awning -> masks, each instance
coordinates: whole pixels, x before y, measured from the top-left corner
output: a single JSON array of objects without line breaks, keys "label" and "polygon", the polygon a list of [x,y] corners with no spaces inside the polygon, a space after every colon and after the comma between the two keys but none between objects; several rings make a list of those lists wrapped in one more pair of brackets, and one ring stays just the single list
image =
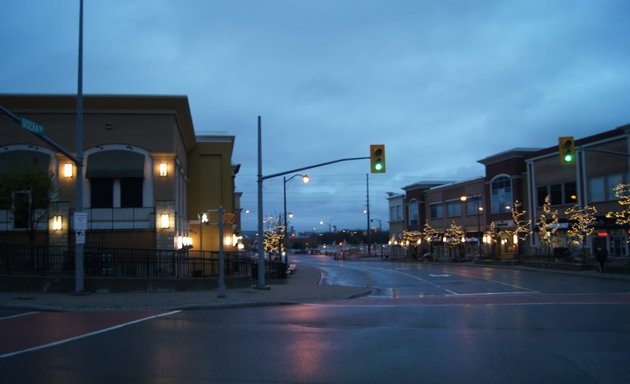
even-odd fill
[{"label": "awning", "polygon": [[145,159],[144,155],[129,151],[115,150],[110,150],[96,153],[88,156],[86,178],[140,178],[144,177],[144,167]]},{"label": "awning", "polygon": [[13,151],[5,151],[0,154],[0,173],[8,173],[14,171],[28,169],[34,167],[39,169],[46,173],[48,173],[50,162],[50,155],[40,152],[32,150],[15,150]]}]

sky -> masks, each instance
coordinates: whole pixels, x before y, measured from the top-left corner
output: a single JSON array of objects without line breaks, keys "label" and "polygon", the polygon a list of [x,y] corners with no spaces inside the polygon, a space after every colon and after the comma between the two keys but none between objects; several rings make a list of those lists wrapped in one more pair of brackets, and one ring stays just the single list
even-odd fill
[{"label": "sky", "polygon": [[[386,174],[369,174],[369,160],[343,162],[306,171],[312,181],[304,185],[298,176],[287,183],[287,210],[295,215],[289,224],[298,230],[355,229],[366,229],[368,187],[372,226],[388,227],[387,192],[403,193],[402,187],[424,180],[464,180],[485,175],[479,160],[515,147],[552,147],[560,136],[584,137],[630,123],[630,0],[530,0],[524,1],[452,0],[84,0],[84,94],[188,95],[196,134],[233,134],[236,138],[232,162],[241,164],[235,187],[242,193],[243,229],[257,229],[257,116],[262,118],[263,176],[339,159],[369,156],[369,144],[386,144]],[[0,93],[74,94],[77,90],[77,68],[79,0],[0,0]],[[264,180],[264,216],[278,215],[283,212],[283,177]]]}]

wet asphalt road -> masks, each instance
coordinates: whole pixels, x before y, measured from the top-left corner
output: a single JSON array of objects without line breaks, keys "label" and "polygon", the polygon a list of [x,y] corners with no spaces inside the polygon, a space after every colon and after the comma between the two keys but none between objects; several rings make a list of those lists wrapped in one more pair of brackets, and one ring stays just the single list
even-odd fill
[{"label": "wet asphalt road", "polygon": [[[392,383],[626,383],[630,373],[630,305],[627,299],[630,282],[527,271],[444,265],[411,265],[383,263],[332,263],[327,258],[296,259],[296,262],[310,265],[321,263],[326,283],[372,284],[375,293],[370,297],[332,303],[231,309],[186,311],[152,316],[145,320],[61,344],[0,359],[0,383]],[[44,313],[38,326],[30,325],[40,333],[59,333],[66,327],[106,320],[70,313],[53,321],[50,314]],[[34,313],[7,320],[0,320],[0,324],[35,322],[40,314]],[[554,299],[520,302],[521,297]],[[567,298],[591,298],[574,303]],[[0,311],[0,317],[16,314]],[[479,298],[496,299],[480,303]],[[143,320],[147,314],[135,315]]]}]

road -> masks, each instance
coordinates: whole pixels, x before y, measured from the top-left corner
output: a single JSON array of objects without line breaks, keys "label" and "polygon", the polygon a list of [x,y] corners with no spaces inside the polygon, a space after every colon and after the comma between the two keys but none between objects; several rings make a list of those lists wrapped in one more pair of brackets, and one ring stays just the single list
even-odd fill
[{"label": "road", "polygon": [[[473,267],[459,265],[337,262],[322,257],[296,258],[297,264],[321,266],[327,283],[373,284],[376,294],[366,298],[319,304],[160,313],[58,314],[52,313],[18,313],[0,310],[0,327],[14,331],[0,341],[24,338],[24,334],[47,336],[102,322],[97,328],[104,330],[51,346],[0,358],[0,383],[406,383],[627,383],[630,376],[630,305],[628,298],[629,282],[539,272]],[[521,303],[522,297],[533,298]]]},{"label": "road", "polygon": [[429,296],[451,295],[455,296],[474,295],[512,295],[561,294],[567,295],[586,294],[609,294],[630,292],[630,283],[624,280],[598,279],[572,274],[557,274],[542,270],[509,269],[492,267],[485,267],[468,264],[383,262],[379,261],[336,261],[323,256],[295,257],[294,261],[299,264],[315,267],[322,271],[322,284],[356,286],[370,286],[374,291],[372,298],[419,298]]}]

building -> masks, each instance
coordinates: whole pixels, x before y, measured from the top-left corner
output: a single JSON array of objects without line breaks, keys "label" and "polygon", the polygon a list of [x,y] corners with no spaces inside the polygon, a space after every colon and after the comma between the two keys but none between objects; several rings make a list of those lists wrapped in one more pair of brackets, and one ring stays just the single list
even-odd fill
[{"label": "building", "polygon": [[536,232],[536,236],[530,237],[529,246],[536,251],[542,246],[539,232],[535,226],[542,213],[545,198],[549,196],[551,208],[558,212],[558,225],[555,247],[568,247],[570,242],[567,232],[568,226],[567,208],[577,205],[581,207],[587,206],[596,208],[595,233],[591,238],[587,247],[592,251],[598,248],[605,248],[612,257],[628,257],[628,227],[617,224],[615,219],[606,217],[606,212],[619,211],[621,207],[615,194],[615,186],[624,183],[630,183],[630,124],[591,136],[575,140],[577,156],[573,165],[563,165],[559,159],[557,145],[532,153],[526,160],[528,182],[527,190],[529,218],[532,223],[532,231]]},{"label": "building", "polygon": [[519,239],[514,237],[513,233],[517,225],[513,219],[513,211],[515,204],[521,204],[522,209],[528,210],[527,200],[525,159],[540,149],[536,148],[514,148],[485,158],[477,161],[485,166],[485,185],[484,194],[486,203],[484,208],[487,213],[484,223],[487,228],[493,222],[496,229],[496,237],[490,240],[486,238],[486,245],[484,249],[490,257],[497,258],[511,259],[518,258],[518,252],[523,253],[524,248],[519,246]]},{"label": "building", "polygon": [[404,228],[405,217],[404,214],[404,200],[405,196],[404,194],[388,192],[388,196],[389,218],[389,226],[390,238],[394,239],[400,239],[402,236]]},{"label": "building", "polygon": [[47,194],[47,204],[34,205],[36,191],[23,188],[11,190],[0,203],[0,242],[6,244],[28,244],[55,246],[73,246],[76,240],[72,217],[76,208],[77,172],[82,172],[83,206],[87,216],[85,239],[86,246],[114,248],[177,249],[192,246],[196,249],[218,249],[218,227],[200,224],[200,216],[206,212],[211,222],[219,219],[212,211],[222,208],[226,214],[225,235],[231,239],[238,232],[239,202],[240,194],[235,191],[235,177],[240,167],[231,163],[235,136],[196,136],[187,96],[171,96],[88,95],[84,97],[83,149],[84,155],[83,167],[79,168],[67,155],[75,156],[77,146],[76,95],[0,95],[0,105],[22,118],[22,127],[30,121],[42,126],[46,137],[66,150],[66,154],[37,135],[22,128],[19,123],[4,114],[0,114],[0,175],[19,175],[34,167],[50,175],[53,187]]},{"label": "building", "polygon": [[[569,234],[570,222],[567,208],[593,207],[597,212],[593,223],[594,235],[588,236],[581,246],[591,256],[597,248],[607,250],[612,257],[628,257],[628,228],[605,214],[622,210],[614,189],[617,185],[630,182],[630,124],[615,129],[575,140],[576,156],[573,164],[562,164],[558,144],[545,148],[514,148],[479,160],[485,167],[485,176],[470,180],[458,182],[420,182],[404,187],[406,210],[403,232],[421,231],[425,222],[437,232],[434,241],[443,250],[446,233],[451,224],[461,227],[464,234],[462,257],[478,256],[505,259],[517,259],[522,256],[541,255],[556,255],[556,251],[573,250],[574,256],[580,252],[576,247],[576,237]],[[547,196],[558,223],[538,225],[543,214],[543,207]],[[397,218],[391,209],[392,203],[390,198],[390,221],[394,223]],[[553,231],[553,242],[546,244],[543,240]],[[515,214],[524,213],[521,223],[515,222]],[[527,239],[519,237],[518,229],[527,232]]]}]

